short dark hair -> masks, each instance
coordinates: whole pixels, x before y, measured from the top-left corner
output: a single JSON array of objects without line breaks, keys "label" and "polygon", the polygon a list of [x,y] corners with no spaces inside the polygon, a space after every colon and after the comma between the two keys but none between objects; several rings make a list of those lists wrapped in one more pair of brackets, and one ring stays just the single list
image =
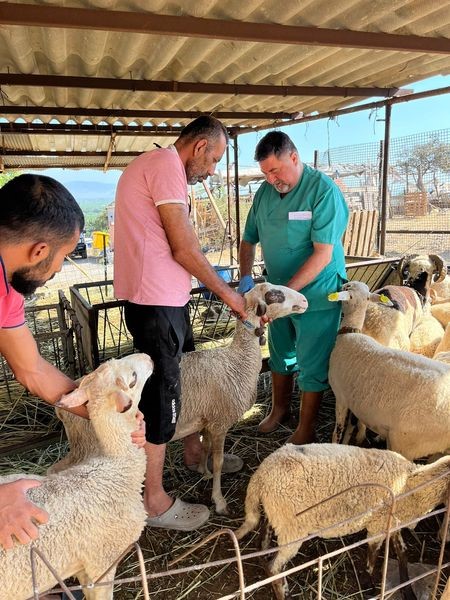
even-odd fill
[{"label": "short dark hair", "polygon": [[217,141],[222,135],[228,144],[229,138],[228,133],[224,125],[215,117],[205,115],[197,118],[184,127],[180,134],[179,139],[185,142],[190,142],[198,139],[205,138],[209,141]]},{"label": "short dark hair", "polygon": [[0,238],[10,243],[17,243],[24,240],[43,241],[50,243],[57,249],[74,235],[75,229],[84,230],[84,214],[72,195],[61,183],[50,177],[31,174],[22,174],[8,181],[0,190]]},{"label": "short dark hair", "polygon": [[271,131],[264,136],[258,143],[255,150],[254,160],[258,162],[264,160],[273,154],[278,158],[284,153],[298,152],[296,147],[288,135],[280,131]]}]

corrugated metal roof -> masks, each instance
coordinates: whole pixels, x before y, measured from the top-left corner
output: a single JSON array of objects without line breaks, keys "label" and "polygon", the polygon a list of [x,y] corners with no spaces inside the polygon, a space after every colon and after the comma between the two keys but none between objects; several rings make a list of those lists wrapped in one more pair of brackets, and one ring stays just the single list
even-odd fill
[{"label": "corrugated metal roof", "polygon": [[[450,54],[443,52],[390,50],[242,40],[120,31],[75,28],[2,24],[0,3],[0,74],[15,74],[99,78],[153,82],[175,82],[239,85],[308,86],[399,88],[433,75],[450,73]],[[107,124],[112,128],[115,123],[145,125],[184,125],[191,119],[187,114],[165,118],[132,115],[116,117],[114,111],[127,110],[240,113],[238,117],[222,119],[227,126],[272,124],[273,119],[246,118],[246,113],[325,113],[360,101],[361,97],[350,91],[347,96],[274,94],[270,95],[240,93],[238,88],[221,94],[156,91],[135,91],[131,89],[91,89],[87,87],[44,87],[23,82],[19,85],[2,85],[3,116],[13,123],[19,116],[8,111],[8,106],[45,108],[41,114],[21,112],[25,121],[60,122]],[[327,0],[286,0],[282,3],[269,0],[227,0],[180,1],[170,3],[160,0],[46,1],[42,2],[19,0],[23,14],[27,14],[27,5],[97,9],[112,11],[117,10],[222,20],[224,32],[229,22],[308,27],[355,32],[395,34],[450,40],[450,1],[446,0],[343,0],[332,4]],[[99,151],[105,153],[109,146],[109,135],[73,135],[69,132],[64,134],[3,134],[2,146],[9,151],[22,150]],[[140,152],[152,148],[154,140],[164,146],[171,141],[168,137],[124,136],[117,134],[115,141],[115,152]],[[78,115],[77,109],[102,109],[110,113],[106,116]],[[67,115],[50,114],[53,107],[67,109]],[[5,164],[12,167],[12,155],[5,154]],[[80,157],[72,157],[73,162],[80,163]]]}]

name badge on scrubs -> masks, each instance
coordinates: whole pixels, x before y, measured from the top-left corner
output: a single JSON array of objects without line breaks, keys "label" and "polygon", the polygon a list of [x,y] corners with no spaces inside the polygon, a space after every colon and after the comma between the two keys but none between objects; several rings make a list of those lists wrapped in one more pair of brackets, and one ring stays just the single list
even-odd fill
[{"label": "name badge on scrubs", "polygon": [[310,211],[296,211],[292,212],[288,212],[288,218],[290,221],[293,220],[311,220],[312,218],[312,212]]}]

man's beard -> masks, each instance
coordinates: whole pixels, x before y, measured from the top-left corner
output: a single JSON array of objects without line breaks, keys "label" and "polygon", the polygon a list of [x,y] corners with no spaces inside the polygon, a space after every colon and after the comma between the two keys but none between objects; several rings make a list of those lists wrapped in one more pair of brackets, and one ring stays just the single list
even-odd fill
[{"label": "man's beard", "polygon": [[204,181],[208,177],[208,173],[203,173],[201,172],[204,168],[200,161],[195,159],[191,159],[186,166],[186,171],[187,181],[188,185],[196,185],[194,184]]},{"label": "man's beard", "polygon": [[54,252],[51,252],[49,256],[32,268],[20,268],[13,273],[11,280],[11,285],[16,291],[25,296],[33,294],[37,288],[43,286],[48,280],[53,278],[55,274],[46,279],[38,279],[35,277],[47,272],[54,258]]},{"label": "man's beard", "polygon": [[274,184],[275,189],[281,194],[287,194],[290,190],[291,189],[289,185],[289,184],[281,182],[280,183]]},{"label": "man's beard", "polygon": [[33,294],[37,288],[45,284],[45,281],[33,279],[26,276],[27,270],[24,269],[14,272],[11,281],[11,285],[16,291],[25,296]]}]

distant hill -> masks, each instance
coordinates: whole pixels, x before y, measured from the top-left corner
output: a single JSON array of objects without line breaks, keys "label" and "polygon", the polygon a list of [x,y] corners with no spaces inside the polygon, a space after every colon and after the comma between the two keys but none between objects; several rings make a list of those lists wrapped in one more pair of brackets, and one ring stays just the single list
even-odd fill
[{"label": "distant hill", "polygon": [[75,198],[85,214],[95,213],[99,212],[110,203],[114,201],[116,189],[116,184],[112,183],[105,183],[97,181],[72,180],[64,183]]},{"label": "distant hill", "polygon": [[65,183],[65,185],[70,191],[78,202],[85,200],[93,201],[97,201],[102,204],[108,203],[114,200],[116,188],[116,184],[112,183],[105,183],[97,181],[82,181],[75,180]]}]

